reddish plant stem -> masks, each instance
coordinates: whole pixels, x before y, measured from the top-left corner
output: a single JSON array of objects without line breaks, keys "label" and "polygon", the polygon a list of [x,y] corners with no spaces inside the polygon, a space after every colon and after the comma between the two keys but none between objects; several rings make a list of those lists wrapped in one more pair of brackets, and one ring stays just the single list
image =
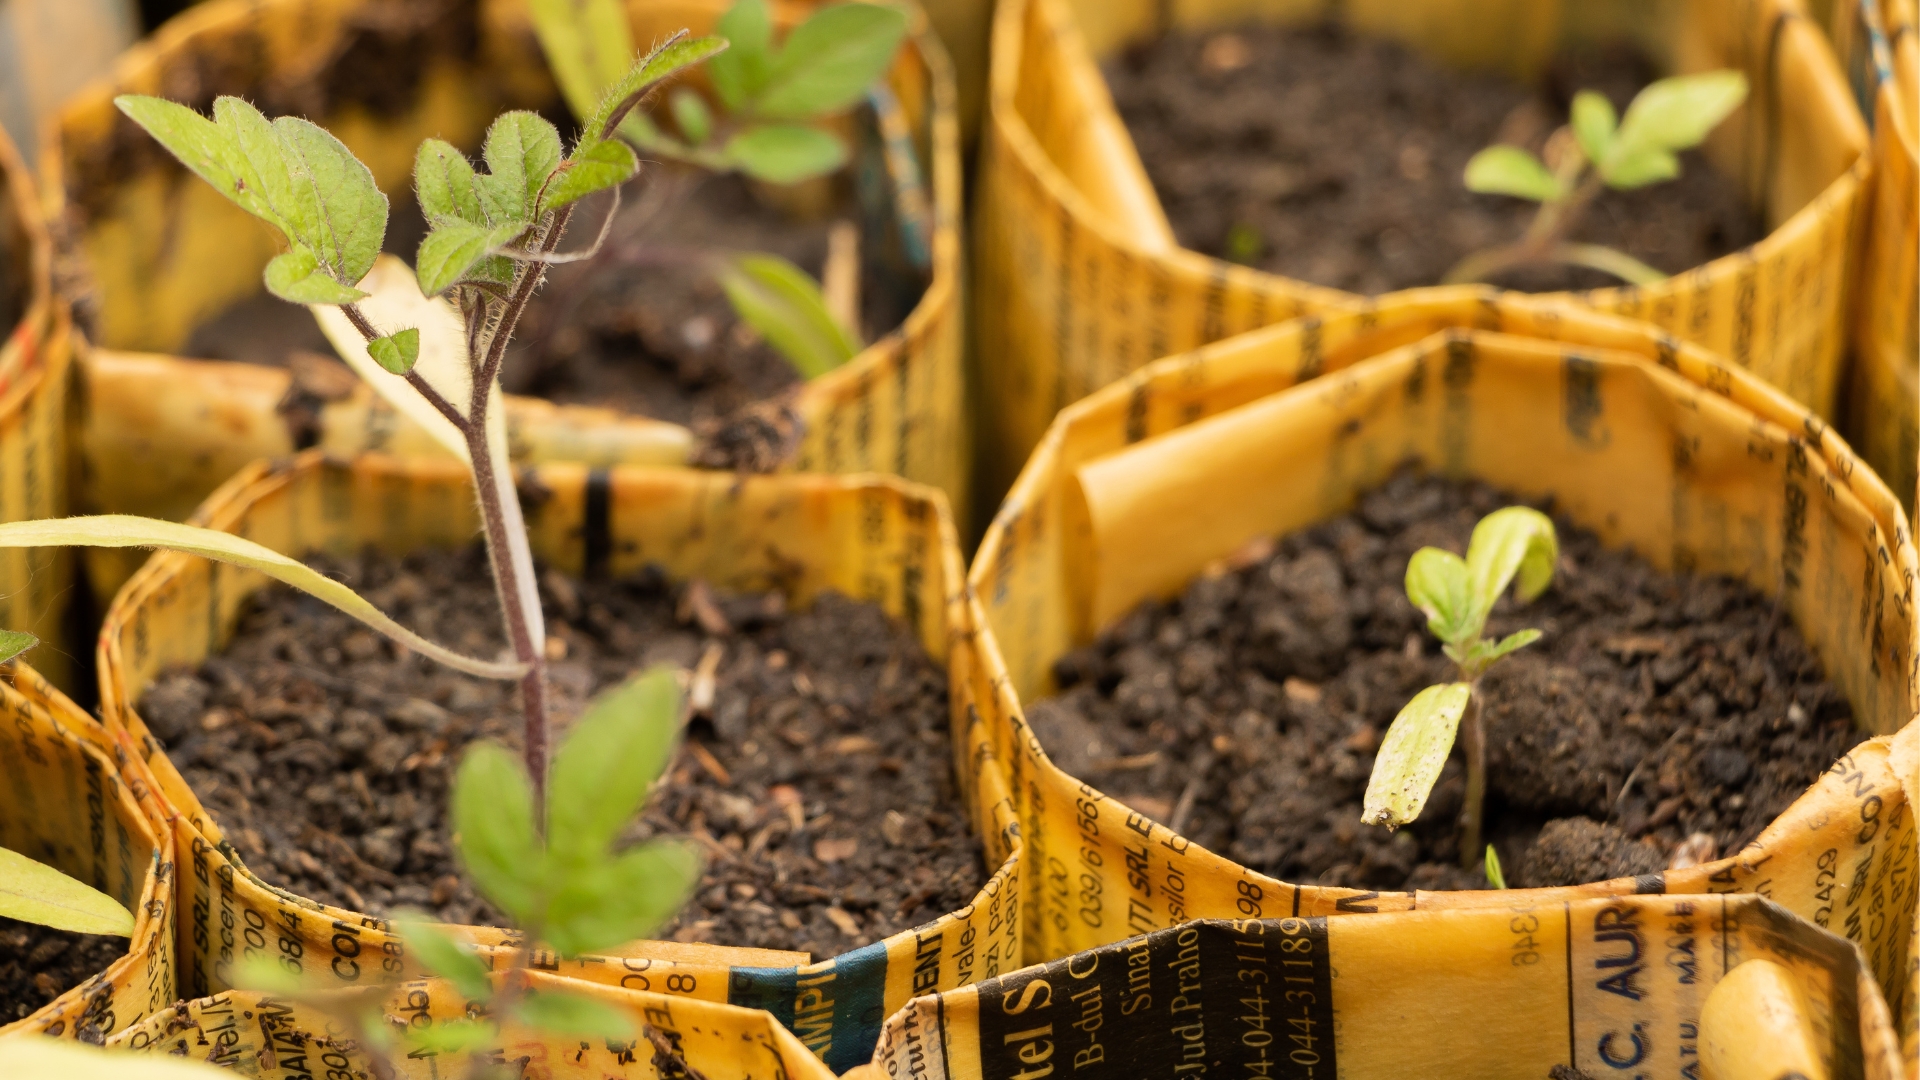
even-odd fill
[{"label": "reddish plant stem", "polygon": [[1460,722],[1459,738],[1466,761],[1467,771],[1465,801],[1461,817],[1461,839],[1460,864],[1470,869],[1480,857],[1485,785],[1486,754],[1485,735],[1480,720],[1478,681],[1473,680],[1467,705]]}]

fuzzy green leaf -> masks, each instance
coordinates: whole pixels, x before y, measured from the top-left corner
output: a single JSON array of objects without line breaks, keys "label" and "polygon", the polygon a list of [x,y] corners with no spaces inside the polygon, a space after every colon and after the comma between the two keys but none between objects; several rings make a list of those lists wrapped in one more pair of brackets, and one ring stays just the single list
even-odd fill
[{"label": "fuzzy green leaf", "polygon": [[812,378],[830,371],[855,355],[861,346],[857,338],[839,324],[826,307],[818,284],[800,268],[777,256],[758,254],[735,256],[721,263],[716,274],[736,313],[778,349],[804,377]]},{"label": "fuzzy green leaf", "polygon": [[310,247],[323,267],[342,284],[354,284],[366,275],[380,251],[386,229],[388,204],[369,170],[333,135],[306,120],[283,116],[272,123],[286,153],[303,214],[310,211],[318,216],[311,232],[303,229],[296,239]]},{"label": "fuzzy green leaf", "polygon": [[415,651],[455,669],[484,678],[516,679],[525,673],[524,665],[483,661],[450,651],[406,629],[346,586],[308,566],[254,542],[226,532],[129,515],[104,515],[0,523],[0,549],[71,546],[111,548],[157,548],[177,551],[253,569],[326,602]]},{"label": "fuzzy green leaf", "polygon": [[708,72],[716,91],[727,108],[737,110],[766,85],[772,50],[772,20],[765,0],[738,0],[716,23],[715,33],[730,42],[730,47],[709,62]]},{"label": "fuzzy green leaf", "polygon": [[616,856],[595,861],[556,864],[554,873],[561,880],[547,908],[544,936],[550,945],[564,957],[599,951],[649,935],[680,909],[699,879],[702,863],[694,847],[678,840],[656,840],[625,850]]},{"label": "fuzzy green leaf", "polygon": [[683,137],[690,143],[696,145],[704,143],[712,133],[713,121],[712,115],[704,100],[696,91],[683,87],[674,89],[670,98],[672,113]]},{"label": "fuzzy green leaf", "polygon": [[1582,90],[1575,94],[1570,106],[1570,126],[1578,142],[1589,161],[1597,165],[1605,160],[1614,141],[1617,119],[1613,105],[1605,95],[1591,90]]},{"label": "fuzzy green leaf", "polygon": [[296,238],[312,236],[319,227],[317,204],[303,193],[289,161],[285,145],[271,122],[256,108],[237,97],[219,97],[214,104],[214,122],[232,147],[231,163],[239,186],[273,209],[284,234]]},{"label": "fuzzy green leaf", "polygon": [[366,294],[360,290],[340,283],[325,272],[312,252],[304,246],[296,246],[269,261],[263,275],[264,283],[269,292],[280,299],[300,305],[319,304],[335,305],[349,303],[362,299]]},{"label": "fuzzy green leaf", "polygon": [[625,6],[617,0],[531,0],[530,11],[539,42],[574,117],[583,119],[592,115],[605,89],[615,83],[631,64],[635,51]]},{"label": "fuzzy green leaf", "polygon": [[442,140],[429,139],[422,142],[417,150],[414,174],[417,199],[424,215],[431,224],[440,225],[458,221],[479,225],[488,224],[477,194],[475,173],[470,162],[457,148]]},{"label": "fuzzy green leaf", "polygon": [[542,990],[532,992],[519,1002],[515,1010],[518,1019],[532,1028],[559,1035],[618,1040],[633,1039],[635,1028],[632,1018],[626,1011],[600,1000],[572,993]]},{"label": "fuzzy green leaf", "polygon": [[720,37],[687,38],[682,30],[646,56],[636,60],[626,74],[602,96],[601,103],[584,127],[583,143],[611,138],[629,112],[637,106],[654,85],[686,68],[727,50],[728,42]]},{"label": "fuzzy green leaf", "polygon": [[408,328],[370,341],[367,345],[369,355],[384,369],[396,375],[406,375],[418,363],[420,336],[418,328]]},{"label": "fuzzy green leaf", "polygon": [[1501,194],[1545,202],[1561,198],[1565,194],[1564,187],[1536,156],[1521,148],[1507,145],[1495,145],[1481,150],[1469,161],[1464,174],[1465,187],[1473,191],[1485,194]]},{"label": "fuzzy green leaf", "polygon": [[833,172],[844,164],[848,153],[838,138],[817,128],[790,124],[771,124],[752,127],[729,140],[723,152],[726,158],[742,171],[755,178],[778,184],[789,184]]},{"label": "fuzzy green leaf", "polygon": [[565,163],[549,185],[541,209],[548,210],[564,206],[595,192],[617,186],[633,176],[639,169],[638,160],[632,149],[622,142],[612,140],[590,144]]},{"label": "fuzzy green leaf", "polygon": [[8,631],[0,630],[0,664],[10,661],[39,644],[39,639],[33,634],[20,631]]},{"label": "fuzzy green leaf", "polygon": [[678,739],[681,693],[674,670],[662,664],[595,698],[570,728],[553,761],[548,833],[550,849],[557,858],[590,861],[601,859],[622,828],[638,812],[654,782],[668,762]]},{"label": "fuzzy green leaf", "polygon": [[191,170],[230,200],[292,237],[293,228],[269,202],[261,185],[246,183],[244,160],[234,134],[188,107],[159,98],[140,95],[122,95],[115,98],[116,106]]},{"label": "fuzzy green leaf", "polygon": [[1405,589],[1410,601],[1428,616],[1428,628],[1435,637],[1450,644],[1465,639],[1475,632],[1470,626],[1471,602],[1466,562],[1459,555],[1431,546],[1419,549],[1409,561],[1405,577]]},{"label": "fuzzy green leaf", "polygon": [[534,921],[546,860],[535,831],[530,780],[519,758],[496,743],[484,742],[470,746],[458,769],[451,798],[451,819],[462,863],[482,895],[519,923]]},{"label": "fuzzy green leaf", "polygon": [[1404,706],[1391,725],[1377,753],[1363,803],[1362,823],[1396,828],[1416,821],[1451,751],[1459,723],[1470,699],[1471,689],[1468,683],[1449,683],[1426,687]]},{"label": "fuzzy green leaf", "polygon": [[0,916],[66,931],[130,937],[134,928],[134,915],[110,897],[52,867],[5,848],[0,848]]},{"label": "fuzzy green leaf", "polygon": [[453,222],[435,228],[421,243],[416,258],[416,270],[420,291],[427,296],[438,295],[466,278],[499,245],[512,241],[526,226],[522,223],[512,223],[495,228]]},{"label": "fuzzy green leaf", "polygon": [[1619,189],[1635,188],[1675,178],[1680,175],[1681,167],[1678,157],[1670,151],[1656,147],[1643,146],[1629,149],[1622,146],[1623,140],[1616,140],[1614,151],[1600,169],[1601,178],[1610,186]]},{"label": "fuzzy green leaf", "polygon": [[901,9],[873,4],[853,2],[821,8],[789,34],[767,72],[765,85],[746,107],[753,115],[773,119],[812,119],[838,112],[858,102],[868,87],[885,74],[907,30],[907,16]]},{"label": "fuzzy green leaf", "polygon": [[493,993],[487,966],[468,944],[454,937],[444,926],[430,920],[420,912],[405,910],[396,914],[394,920],[407,950],[432,974],[447,979],[468,1001],[483,1003],[491,1000]]},{"label": "fuzzy green leaf", "polygon": [[1515,506],[1501,509],[1482,518],[1473,531],[1466,558],[1471,605],[1471,628],[1473,637],[1478,637],[1489,613],[1503,591],[1518,575],[1517,598],[1523,603],[1531,601],[1550,585],[1558,555],[1557,539],[1551,518],[1529,507]]},{"label": "fuzzy green leaf", "polygon": [[1700,145],[1710,131],[1742,103],[1749,89],[1745,75],[1735,70],[1720,70],[1661,79],[1645,87],[1628,106],[1617,136],[1623,153],[1650,147],[1674,152]]},{"label": "fuzzy green leaf", "polygon": [[561,139],[553,124],[533,112],[518,110],[501,114],[489,128],[483,151],[489,173],[476,177],[476,188],[488,221],[500,227],[512,223],[530,223],[536,215],[537,200],[548,179],[562,159]]}]

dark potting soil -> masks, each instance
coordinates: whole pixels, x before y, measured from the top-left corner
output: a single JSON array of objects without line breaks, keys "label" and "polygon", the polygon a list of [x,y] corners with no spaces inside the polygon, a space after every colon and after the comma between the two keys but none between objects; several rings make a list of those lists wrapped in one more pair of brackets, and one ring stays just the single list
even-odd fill
[{"label": "dark potting soil", "polygon": [[[706,873],[681,916],[656,936],[832,956],[969,904],[986,875],[952,778],[945,677],[911,633],[872,606],[829,594],[806,611],[785,612],[777,594],[716,597],[702,587],[670,588],[652,576],[615,583],[585,583],[548,571],[540,589],[557,658],[550,666],[557,739],[590,696],[652,663],[696,669],[712,649],[719,655],[712,709],[691,721],[685,744],[628,838],[691,834],[706,851]],[[500,918],[461,878],[443,817],[449,785],[464,746],[481,737],[517,744],[521,717],[511,684],[472,679],[415,657],[399,659],[387,640],[305,595],[278,587],[257,595],[224,655],[158,679],[143,696],[142,714],[246,861],[266,880],[300,895],[375,914],[414,905],[451,922],[499,924]],[[315,561],[411,628],[474,655],[494,655],[503,640],[484,553],[476,546],[463,552]]]},{"label": "dark potting soil", "polygon": [[[1061,695],[1033,705],[1028,717],[1041,743],[1063,769],[1216,852],[1284,881],[1391,890],[1486,888],[1477,853],[1471,871],[1458,866],[1456,822],[1464,800],[1464,768],[1457,753],[1449,760],[1419,820],[1395,833],[1360,824],[1362,799],[1379,741],[1399,710],[1421,688],[1451,679],[1451,667],[1403,590],[1406,561],[1422,545],[1464,552],[1473,525],[1488,512],[1518,502],[1480,484],[1451,482],[1402,471],[1346,515],[1270,544],[1249,545],[1230,565],[1202,575],[1177,599],[1144,603],[1091,645],[1056,662]],[[1662,574],[1630,553],[1604,550],[1592,534],[1556,517],[1562,555],[1550,590],[1528,606],[1504,597],[1488,623],[1489,636],[1538,627],[1545,637],[1497,663],[1482,679],[1488,751],[1487,839],[1496,844],[1510,886],[1582,883],[1669,868],[1683,840],[1695,863],[1739,850],[1863,735],[1785,613],[1760,593],[1729,579]]]},{"label": "dark potting soil", "polygon": [[[1512,197],[1472,194],[1461,176],[1471,155],[1494,143],[1513,143],[1539,153],[1577,90],[1604,91],[1620,111],[1658,73],[1632,53],[1612,49],[1559,57],[1536,90],[1494,74],[1453,71],[1404,46],[1331,27],[1288,29],[1251,26],[1228,31],[1175,33],[1124,51],[1105,64],[1106,78],[1179,241],[1190,248],[1314,283],[1370,294],[1437,283],[1467,254],[1519,239],[1538,205]],[[1627,192],[1605,191],[1591,205],[1571,238],[1609,245],[1673,274],[1754,243],[1765,235],[1733,180],[1717,174],[1698,152],[1686,152],[1681,178]],[[1612,276],[1585,269],[1539,266],[1498,275],[1491,283],[1532,292],[1619,285]]]},{"label": "dark potting soil", "polygon": [[128,950],[127,938],[76,933],[0,917],[0,1026],[21,1019],[56,999],[59,995],[99,973]]}]

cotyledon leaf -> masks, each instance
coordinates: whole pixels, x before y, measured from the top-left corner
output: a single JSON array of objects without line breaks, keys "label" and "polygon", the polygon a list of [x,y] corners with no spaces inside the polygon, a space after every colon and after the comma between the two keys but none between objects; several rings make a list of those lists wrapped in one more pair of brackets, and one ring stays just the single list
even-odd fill
[{"label": "cotyledon leaf", "polygon": [[9,661],[38,645],[40,640],[33,634],[21,631],[10,631],[0,630],[0,664]]},{"label": "cotyledon leaf", "polygon": [[297,561],[254,542],[232,534],[185,524],[127,515],[98,515],[0,524],[0,548],[79,547],[126,548],[155,548],[177,551],[253,569],[303,591],[368,624],[411,649],[454,669],[485,678],[516,679],[525,673],[524,664],[488,662],[449,650],[408,630],[346,586]]},{"label": "cotyledon leaf", "polygon": [[0,916],[72,932],[130,937],[134,928],[134,915],[110,897],[56,869],[9,849],[0,848]]},{"label": "cotyledon leaf", "polygon": [[1426,687],[1404,706],[1382,741],[1364,797],[1362,822],[1396,828],[1417,819],[1450,753],[1459,724],[1471,698],[1471,686],[1466,683],[1448,683]]}]

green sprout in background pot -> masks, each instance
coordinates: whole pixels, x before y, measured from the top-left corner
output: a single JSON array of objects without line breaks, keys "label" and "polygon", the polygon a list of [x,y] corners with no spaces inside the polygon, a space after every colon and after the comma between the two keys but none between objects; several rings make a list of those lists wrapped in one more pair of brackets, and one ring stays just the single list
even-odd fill
[{"label": "green sprout in background pot", "polygon": [[1516,267],[1557,263],[1596,269],[1638,286],[1662,280],[1668,275],[1616,249],[1568,239],[1584,211],[1603,188],[1632,189],[1679,177],[1679,152],[1696,146],[1747,97],[1747,79],[1737,71],[1722,70],[1658,80],[1642,89],[1620,119],[1604,94],[1582,89],[1571,101],[1570,122],[1547,140],[1545,162],[1523,148],[1500,144],[1478,151],[1465,168],[1464,183],[1471,191],[1512,196],[1540,202],[1540,209],[1520,241],[1468,255],[1446,275],[1445,283],[1477,282]]},{"label": "green sprout in background pot", "polygon": [[[737,172],[768,185],[792,185],[829,175],[845,165],[850,154],[841,138],[821,125],[873,96],[885,96],[879,85],[907,32],[907,14],[895,7],[854,1],[818,8],[776,45],[771,14],[765,0],[740,0],[717,21],[716,32],[730,47],[705,65],[721,112],[695,89],[677,86],[667,99],[675,135],[637,108],[624,115],[617,132],[641,152],[715,173]],[[851,359],[862,348],[852,296],[833,302],[815,279],[787,260],[767,253],[700,252],[695,261],[722,286],[736,314],[810,379]],[[621,0],[534,0],[533,15],[538,37],[572,110],[586,119],[631,52],[632,33]]]},{"label": "green sprout in background pot", "polygon": [[[122,96],[118,106],[222,194],[280,231],[288,248],[265,268],[265,286],[281,299],[310,306],[363,379],[468,461],[512,661],[487,661],[448,650],[400,626],[346,586],[249,539],[193,526],[119,515],[0,524],[0,547],[81,546],[165,548],[252,568],[329,603],[423,655],[474,676],[518,681],[525,724],[520,756],[490,742],[468,747],[451,792],[450,822],[460,860],[479,892],[514,921],[524,939],[570,958],[642,937],[672,917],[700,876],[699,860],[687,843],[662,839],[622,848],[617,840],[669,762],[681,724],[681,696],[675,672],[655,668],[600,696],[577,718],[550,764],[544,638],[530,546],[510,470],[497,375],[520,316],[542,281],[579,199],[628,181],[639,168],[633,149],[612,137],[628,112],[661,80],[726,48],[721,38],[688,39],[683,32],[627,66],[592,113],[579,139],[569,150],[552,124],[530,112],[504,113],[486,133],[483,173],[444,141],[428,140],[418,150],[414,182],[431,230],[418,249],[418,288],[398,260],[378,260],[389,208],[366,166],[326,130],[297,117],[267,118],[240,98],[218,98],[211,119],[162,98]],[[589,997],[533,989],[525,976],[526,949],[508,972],[496,974],[458,937],[417,917],[398,920],[409,953],[485,1007],[484,1018],[404,1033],[431,1053],[485,1045],[510,1021],[557,1034],[629,1039],[635,1032],[627,1014]],[[383,1076],[395,1074],[377,1056],[402,1042],[380,1019],[379,1003],[391,987],[370,986],[308,999],[347,1018]],[[304,995],[298,962],[253,964],[245,977],[257,989]]]},{"label": "green sprout in background pot", "polygon": [[[1423,689],[1400,710],[1381,743],[1364,797],[1362,822],[1394,829],[1417,820],[1459,736],[1466,763],[1466,791],[1459,848],[1463,867],[1480,854],[1486,766],[1485,732],[1480,717],[1480,678],[1498,659],[1541,638],[1541,631],[1526,628],[1497,641],[1483,639],[1486,621],[1496,601],[1517,578],[1516,597],[1522,604],[1536,598],[1550,585],[1559,551],[1552,519],[1528,507],[1509,507],[1485,516],[1474,528],[1466,557],[1434,547],[1422,547],[1409,561],[1405,581],[1408,598],[1428,617],[1428,626],[1456,667],[1457,680]],[[1499,869],[1490,845],[1486,853],[1490,879]]]},{"label": "green sprout in background pot", "polygon": [[[0,848],[0,917],[76,933],[131,937],[135,921],[131,912],[109,896],[48,865],[9,849]],[[40,643],[33,634],[16,631],[0,631],[0,664],[6,664]]]}]

